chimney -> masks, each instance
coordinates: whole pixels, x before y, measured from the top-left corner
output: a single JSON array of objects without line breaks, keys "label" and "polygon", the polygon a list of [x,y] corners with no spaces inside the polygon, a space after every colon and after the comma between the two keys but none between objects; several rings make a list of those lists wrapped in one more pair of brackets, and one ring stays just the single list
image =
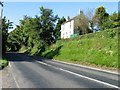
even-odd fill
[{"label": "chimney", "polygon": [[70,19],[70,17],[68,15],[66,18],[66,21],[69,21]]},{"label": "chimney", "polygon": [[78,13],[80,16],[80,10],[81,12],[80,8]]},{"label": "chimney", "polygon": [[82,9],[79,9],[79,15],[82,14],[83,14],[83,13]]}]

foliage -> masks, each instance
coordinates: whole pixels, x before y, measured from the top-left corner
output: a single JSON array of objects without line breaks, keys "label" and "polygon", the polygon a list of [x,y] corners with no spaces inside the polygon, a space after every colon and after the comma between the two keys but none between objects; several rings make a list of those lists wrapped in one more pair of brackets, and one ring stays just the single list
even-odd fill
[{"label": "foliage", "polygon": [[6,59],[2,59],[1,61],[0,59],[0,69],[2,69],[8,65],[8,61]]},{"label": "foliage", "polygon": [[119,18],[120,14],[120,13],[114,13],[110,16],[110,20],[109,20],[111,23],[110,22],[111,26],[110,28],[115,28],[120,26],[120,16]]},{"label": "foliage", "polygon": [[56,40],[60,39],[61,31],[60,33],[61,28],[61,24],[65,22],[67,20],[63,17],[61,18],[60,19],[59,17],[58,22],[56,26],[54,34],[55,32],[55,36]]},{"label": "foliage", "polygon": [[75,30],[79,30],[79,34],[81,35],[86,34],[91,32],[89,28],[89,22],[87,18],[84,14],[82,10],[80,14],[81,15],[78,15],[75,19]]},{"label": "foliage", "polygon": [[40,25],[38,25],[38,20],[35,18],[33,18],[25,16],[22,21],[21,19],[20,22],[20,26],[18,26],[9,34],[8,39],[8,43],[11,44],[9,48],[10,48],[11,51],[17,51],[21,48],[25,47],[26,51],[25,49],[25,52],[30,53],[33,47],[37,46],[38,49],[41,45],[41,43],[38,31],[39,31],[38,27],[39,29]]},{"label": "foliage", "polygon": [[108,19],[105,21],[104,22],[101,27],[105,28],[103,29],[115,28],[120,26],[120,18],[118,18],[118,13],[114,13],[111,15],[109,15]]},{"label": "foliage", "polygon": [[94,23],[98,23],[98,25],[100,29],[100,30],[104,30],[105,29],[104,24],[104,22],[108,21],[109,14],[107,13],[105,8],[103,6],[99,6],[101,7],[96,8],[95,15],[94,17],[96,18],[96,22]]},{"label": "foliage", "polygon": [[55,23],[58,18],[58,17],[56,14],[54,17],[52,10],[53,9],[46,9],[43,7],[41,7],[40,10],[40,16],[37,16],[36,14],[35,18],[30,17],[26,16],[21,20],[20,21],[20,25],[15,28],[16,29],[12,31],[9,35],[7,41],[8,39],[8,43],[9,45],[8,50],[12,51],[16,51],[25,49],[27,50],[23,50],[27,53],[31,54],[35,54],[39,53],[44,50],[45,50],[45,47],[53,43],[54,41],[55,43],[55,38],[53,37],[55,37],[54,33],[55,29]]},{"label": "foliage", "polygon": [[40,18],[40,22],[42,27],[41,26],[40,38],[46,42],[46,44],[50,45],[51,44],[55,41],[54,35],[54,31],[55,23],[58,18],[58,17],[56,14],[54,17],[52,10],[53,9],[46,9],[43,7],[41,7],[40,10],[40,14],[41,14]]},{"label": "foliage", "polygon": [[5,16],[2,20],[2,54],[3,52],[3,55],[6,50],[7,39],[8,33],[8,29],[12,28],[12,22],[10,22],[10,21],[6,19],[6,18]]}]

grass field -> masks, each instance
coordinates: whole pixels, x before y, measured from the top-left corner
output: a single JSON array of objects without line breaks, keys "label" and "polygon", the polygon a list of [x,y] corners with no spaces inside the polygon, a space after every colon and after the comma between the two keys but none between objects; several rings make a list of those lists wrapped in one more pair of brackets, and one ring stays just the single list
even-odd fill
[{"label": "grass field", "polygon": [[104,31],[92,33],[84,35],[79,36],[74,38],[59,40],[54,44],[49,47],[45,52],[43,52],[41,56],[43,57],[52,58],[58,60],[69,62],[85,64],[91,64],[100,66],[111,67],[118,68],[120,65],[118,65],[118,28],[116,28],[114,29],[104,30]]}]

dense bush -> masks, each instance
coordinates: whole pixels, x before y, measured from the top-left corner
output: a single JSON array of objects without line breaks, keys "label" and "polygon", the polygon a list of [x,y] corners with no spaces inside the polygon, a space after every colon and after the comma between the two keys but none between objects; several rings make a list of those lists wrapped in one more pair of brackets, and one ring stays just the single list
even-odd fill
[{"label": "dense bush", "polygon": [[0,59],[0,69],[2,69],[8,65],[8,61],[6,59],[2,59],[1,61]]}]

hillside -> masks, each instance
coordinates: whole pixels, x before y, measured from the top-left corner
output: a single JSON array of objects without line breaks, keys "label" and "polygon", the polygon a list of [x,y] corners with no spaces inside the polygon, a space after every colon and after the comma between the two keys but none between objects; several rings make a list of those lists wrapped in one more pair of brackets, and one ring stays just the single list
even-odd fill
[{"label": "hillside", "polygon": [[83,64],[88,65],[93,65],[97,66],[110,67],[116,68],[120,67],[118,65],[118,29],[116,28],[114,29],[104,30],[104,31],[93,33],[88,34],[79,36],[74,38],[62,40],[58,40],[55,44],[51,45],[45,52],[43,52],[41,56],[43,57],[52,58],[54,59],[63,61],[68,62]]}]

